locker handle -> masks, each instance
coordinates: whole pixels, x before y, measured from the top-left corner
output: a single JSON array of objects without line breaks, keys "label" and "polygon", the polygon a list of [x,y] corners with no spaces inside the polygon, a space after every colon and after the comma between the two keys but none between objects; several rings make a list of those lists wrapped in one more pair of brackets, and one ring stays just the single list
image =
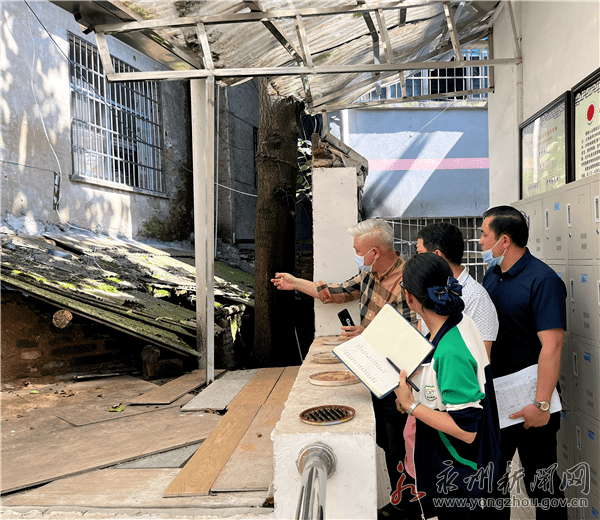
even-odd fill
[{"label": "locker handle", "polygon": [[572,278],[570,278],[570,290],[571,302],[573,302],[575,301],[574,294],[574,279]]}]

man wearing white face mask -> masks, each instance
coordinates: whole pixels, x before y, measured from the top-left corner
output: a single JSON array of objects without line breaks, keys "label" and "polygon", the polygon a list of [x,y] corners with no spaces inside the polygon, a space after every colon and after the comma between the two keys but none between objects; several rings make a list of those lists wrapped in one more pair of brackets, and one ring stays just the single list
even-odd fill
[{"label": "man wearing white face mask", "polygon": [[[523,417],[525,422],[501,429],[501,457],[498,479],[505,478],[506,465],[518,449],[528,496],[540,502],[564,497],[558,472],[551,473],[557,462],[557,447],[556,434],[560,425],[559,412],[550,414],[549,403],[559,375],[564,332],[566,325],[566,287],[556,273],[542,261],[532,256],[526,246],[528,238],[527,222],[519,211],[509,206],[499,206],[485,211],[480,243],[484,260],[492,266],[485,275],[483,285],[490,295],[498,313],[499,331],[491,350],[491,369],[494,378],[514,373],[529,366],[538,365],[538,376],[536,394],[532,403],[509,417],[514,418]],[[536,519],[567,519],[567,509],[563,506],[545,510],[538,506],[536,513]],[[488,519],[510,519],[510,507],[486,509]],[[508,488],[497,482],[491,498],[507,498]],[[553,477],[552,485],[541,485],[538,479],[542,473]]]},{"label": "man wearing white face mask", "polygon": [[[344,336],[353,337],[361,333],[369,324],[386,303],[392,304],[410,321],[416,326],[417,322],[417,315],[409,309],[402,289],[399,284],[402,278],[403,257],[393,249],[393,231],[390,225],[381,219],[370,219],[359,223],[348,230],[354,238],[355,259],[360,271],[356,276],[341,284],[330,284],[323,281],[315,282],[297,278],[288,273],[276,273],[275,277],[271,280],[279,290],[298,290],[325,303],[343,303],[358,300],[361,320],[360,325],[342,327]],[[396,490],[400,476],[397,468],[399,462],[403,462],[405,453],[403,434],[406,417],[397,411],[394,393],[382,399],[373,398],[373,402],[376,422],[376,443],[386,452],[386,460],[392,492]],[[404,518],[403,513],[390,503],[377,515],[382,518]]]},{"label": "man wearing white face mask", "polygon": [[402,275],[403,257],[393,249],[393,231],[390,225],[382,219],[370,219],[359,223],[348,230],[354,238],[355,259],[360,273],[342,284],[330,284],[323,281],[315,282],[297,278],[288,273],[276,273],[275,277],[271,280],[279,290],[297,290],[318,299],[324,303],[344,303],[360,299],[359,304],[361,321],[360,325],[342,327],[342,335],[352,337],[361,333],[386,303],[390,303],[404,314],[406,318],[416,324],[416,315],[412,313],[406,304],[403,291],[399,285]]}]

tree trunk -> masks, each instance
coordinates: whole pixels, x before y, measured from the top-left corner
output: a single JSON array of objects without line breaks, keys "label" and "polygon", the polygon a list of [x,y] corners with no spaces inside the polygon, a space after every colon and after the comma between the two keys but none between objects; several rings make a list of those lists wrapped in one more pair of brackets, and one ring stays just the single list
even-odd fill
[{"label": "tree trunk", "polygon": [[269,94],[267,80],[259,78],[259,121],[257,162],[258,172],[258,192],[255,233],[255,333],[254,352],[257,362],[262,366],[285,366],[299,361],[293,325],[294,291],[277,291],[270,281],[277,272],[293,272],[295,267],[295,216],[296,184],[298,172],[297,149],[301,103],[290,97],[286,98]]}]

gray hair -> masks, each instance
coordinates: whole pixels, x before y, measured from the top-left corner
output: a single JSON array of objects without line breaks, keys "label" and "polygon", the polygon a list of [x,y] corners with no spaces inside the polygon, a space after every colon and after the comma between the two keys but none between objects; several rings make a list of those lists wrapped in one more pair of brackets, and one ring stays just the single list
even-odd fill
[{"label": "gray hair", "polygon": [[390,249],[393,249],[394,241],[394,234],[391,225],[382,219],[368,219],[357,224],[349,228],[348,231],[353,237],[357,238],[370,237],[374,237],[378,239]]}]

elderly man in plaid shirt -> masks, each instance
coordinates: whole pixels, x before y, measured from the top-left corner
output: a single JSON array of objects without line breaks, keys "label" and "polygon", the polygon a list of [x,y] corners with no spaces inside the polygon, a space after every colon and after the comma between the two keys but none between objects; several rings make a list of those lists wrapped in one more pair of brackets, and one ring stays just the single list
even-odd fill
[{"label": "elderly man in plaid shirt", "polygon": [[[330,284],[322,281],[316,282],[297,278],[288,273],[276,273],[275,277],[271,280],[279,290],[298,290],[325,303],[343,303],[359,300],[361,324],[353,326],[342,326],[342,336],[352,337],[361,333],[369,324],[386,303],[393,305],[409,320],[416,326],[418,317],[411,312],[405,300],[404,292],[399,284],[402,278],[403,257],[393,248],[393,231],[390,225],[381,219],[369,219],[349,228],[349,232],[354,238],[355,258],[360,271],[358,275],[341,284]],[[405,452],[403,434],[406,416],[397,412],[393,393],[382,399],[373,398],[373,402],[376,421],[376,439],[378,444],[385,452],[392,491],[396,489],[400,475],[397,469],[399,462],[403,462]],[[383,518],[401,517],[392,505],[388,504],[384,509]]]}]

